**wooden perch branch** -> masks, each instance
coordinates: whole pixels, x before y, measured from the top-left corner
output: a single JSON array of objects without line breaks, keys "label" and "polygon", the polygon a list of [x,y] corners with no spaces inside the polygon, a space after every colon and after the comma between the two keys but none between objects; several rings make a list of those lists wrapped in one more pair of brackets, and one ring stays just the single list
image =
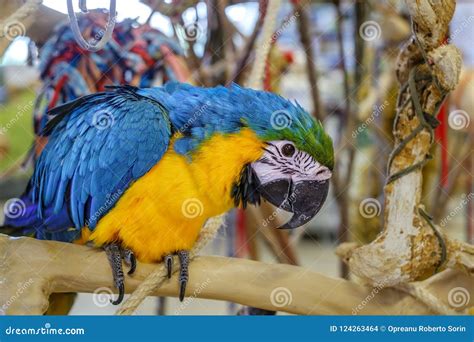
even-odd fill
[{"label": "wooden perch branch", "polygon": [[353,273],[362,278],[368,284],[382,284],[392,286],[426,278],[436,272],[440,266],[459,267],[472,273],[474,269],[474,258],[473,247],[438,235],[437,229],[431,226],[428,215],[423,214],[423,206],[421,202],[422,180],[422,166],[429,153],[432,142],[429,124],[435,121],[434,117],[445,94],[454,89],[458,81],[461,65],[460,52],[453,45],[443,45],[454,10],[455,0],[444,1],[442,6],[432,1],[406,1],[413,20],[413,36],[401,52],[398,60],[397,75],[401,88],[393,133],[395,140],[395,146],[389,168],[389,180],[384,189],[385,201],[384,230],[372,243],[355,249],[353,245],[342,245],[338,252],[348,263]]},{"label": "wooden perch branch", "polygon": [[[218,257],[197,257],[191,264],[187,294],[190,300],[195,297],[230,301],[245,305],[297,314],[434,314],[432,310],[403,291],[395,289],[375,289],[344,280],[327,277],[300,267],[280,264],[269,264],[241,259]],[[48,307],[48,298],[51,293],[78,292],[93,292],[105,287],[112,287],[112,278],[109,264],[104,252],[90,247],[51,241],[42,241],[30,238],[12,238],[0,234],[0,307],[8,314],[43,314]],[[461,273],[453,275],[452,271],[446,271],[452,273],[438,275],[438,279],[429,281],[425,288],[440,298],[447,298],[447,294],[454,284],[465,287],[473,293],[474,285],[467,276]],[[126,292],[131,293],[158,266],[151,264],[139,264],[135,276],[126,278]],[[178,281],[174,277],[152,293],[158,296],[178,296]]]}]

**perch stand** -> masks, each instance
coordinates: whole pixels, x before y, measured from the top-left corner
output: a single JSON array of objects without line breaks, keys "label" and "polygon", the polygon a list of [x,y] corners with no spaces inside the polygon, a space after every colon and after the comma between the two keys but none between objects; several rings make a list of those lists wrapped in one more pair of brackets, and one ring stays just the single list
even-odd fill
[{"label": "perch stand", "polygon": [[[354,314],[382,315],[386,314],[401,315],[419,314],[423,315],[436,313],[431,308],[401,290],[392,288],[372,288],[341,279],[332,278],[295,266],[280,264],[270,264],[242,259],[219,257],[196,257],[190,266],[190,280],[187,291],[188,299],[203,298],[229,301],[249,306],[297,314],[349,315]],[[0,234],[0,308],[7,314],[42,314],[48,309],[48,298],[51,293],[80,292],[88,292],[93,293],[104,287],[113,288],[113,282],[107,257],[103,251],[89,247],[52,241],[42,241],[26,237],[13,238]],[[446,270],[423,282],[424,289],[448,305],[448,293],[456,285],[474,291],[474,284],[466,274],[458,270]],[[126,278],[126,290],[130,294],[156,269],[157,265],[139,263],[135,275]],[[152,295],[159,296],[179,296],[178,283],[174,277],[170,280],[165,280],[162,286],[153,290]]]}]

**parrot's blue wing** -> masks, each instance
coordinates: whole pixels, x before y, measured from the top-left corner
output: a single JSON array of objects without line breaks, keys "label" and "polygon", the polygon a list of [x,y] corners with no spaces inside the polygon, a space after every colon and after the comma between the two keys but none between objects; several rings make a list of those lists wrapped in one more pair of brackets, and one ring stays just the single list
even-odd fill
[{"label": "parrot's blue wing", "polygon": [[37,216],[44,222],[58,215],[66,209],[70,219],[76,228],[87,226],[92,229],[96,226],[98,220],[110,210],[133,181],[139,179],[159,161],[167,149],[170,140],[171,130],[167,112],[163,106],[155,100],[138,94],[133,86],[115,87],[112,91],[89,95],[54,109],[49,113],[54,116],[46,128],[45,134],[50,135],[49,140],[37,163],[29,188],[30,199],[37,205]]}]

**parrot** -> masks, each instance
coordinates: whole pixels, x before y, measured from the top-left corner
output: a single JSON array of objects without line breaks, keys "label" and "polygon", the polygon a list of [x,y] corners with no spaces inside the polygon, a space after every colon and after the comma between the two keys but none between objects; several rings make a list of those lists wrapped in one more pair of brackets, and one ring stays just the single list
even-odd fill
[{"label": "parrot", "polygon": [[334,166],[334,154],[332,141],[322,124],[298,104],[273,93],[242,87],[236,84],[206,88],[178,82],[169,82],[160,87],[140,88],[128,85],[108,86],[105,91],[86,95],[51,109],[48,113],[50,119],[41,134],[49,139],[34,167],[33,173],[20,200],[24,210],[19,214],[9,215],[7,206],[4,226],[19,235],[27,235],[38,239],[89,244],[105,250],[112,270],[113,284],[119,295],[112,303],[117,305],[124,299],[125,285],[123,262],[129,269],[128,274],[134,274],[138,261],[146,263],[163,262],[171,278],[174,257],[179,263],[179,300],[184,299],[189,276],[189,253],[208,219],[237,207],[258,206],[263,199],[293,216],[279,228],[294,229],[307,223],[317,214],[326,199]]}]

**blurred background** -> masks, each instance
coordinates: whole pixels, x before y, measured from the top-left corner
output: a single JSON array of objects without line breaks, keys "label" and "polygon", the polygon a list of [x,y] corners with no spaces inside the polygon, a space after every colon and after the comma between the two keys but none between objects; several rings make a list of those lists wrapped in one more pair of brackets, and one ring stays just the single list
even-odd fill
[{"label": "blurred background", "polygon": [[[411,32],[410,21],[403,1],[392,0],[374,1],[337,0],[299,1],[283,1],[277,9],[277,21],[262,82],[262,88],[295,100],[324,123],[334,140],[337,160],[336,178],[325,206],[312,222],[290,234],[272,229],[282,219],[270,208],[232,211],[227,218],[227,226],[203,253],[294,264],[331,276],[351,277],[334,252],[336,246],[343,241],[353,241],[364,244],[373,240],[382,227],[383,197],[387,158],[393,146],[391,131],[399,86],[395,73],[397,54]],[[259,40],[263,21],[274,1],[209,0],[205,1],[177,0],[116,0],[117,18],[110,20],[108,13],[109,1],[87,0],[87,13],[73,0],[79,28],[88,46],[80,46],[70,27],[66,1],[45,0],[41,1],[0,0],[0,141],[0,204],[19,196],[25,187],[34,163],[45,142],[38,134],[48,119],[45,114],[48,109],[83,95],[102,90],[109,84],[131,84],[142,87],[159,86],[170,79],[208,87],[234,82],[245,85],[256,54],[262,46]],[[423,201],[434,219],[449,235],[464,241],[474,242],[472,190],[474,90],[474,1],[459,0],[447,40],[460,48],[465,59],[459,87],[447,99],[438,116],[439,121],[432,153],[434,157],[424,169]],[[137,314],[234,314],[239,308],[230,303],[196,299],[181,304],[175,299],[148,298]],[[70,314],[112,314],[116,308],[106,302],[99,303],[89,294],[79,294]],[[100,51],[89,50],[113,29],[112,37]],[[11,16],[22,7],[26,14],[17,17]]]}]

